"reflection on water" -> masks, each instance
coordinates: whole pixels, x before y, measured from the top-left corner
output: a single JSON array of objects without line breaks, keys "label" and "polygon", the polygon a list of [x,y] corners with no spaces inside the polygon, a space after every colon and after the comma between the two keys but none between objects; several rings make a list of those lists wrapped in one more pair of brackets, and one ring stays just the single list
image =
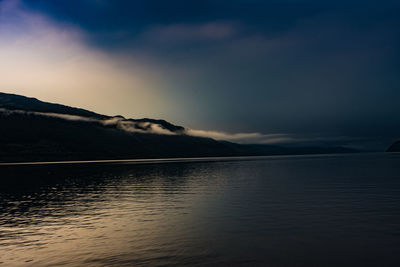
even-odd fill
[{"label": "reflection on water", "polygon": [[373,154],[368,155],[281,157],[235,161],[193,162],[154,164],[104,163],[100,164],[20,166],[0,166],[0,266],[131,266],[200,265],[337,266],[400,266],[400,156],[395,154]]}]

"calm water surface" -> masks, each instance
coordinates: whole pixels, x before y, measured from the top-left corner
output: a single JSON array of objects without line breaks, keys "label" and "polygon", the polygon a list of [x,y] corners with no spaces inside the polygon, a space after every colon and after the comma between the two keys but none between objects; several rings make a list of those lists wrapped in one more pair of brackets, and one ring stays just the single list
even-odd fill
[{"label": "calm water surface", "polygon": [[0,166],[0,266],[167,266],[171,265],[230,266],[400,266],[400,154],[366,154],[356,155],[273,157],[242,160],[213,160],[198,162],[174,162],[143,164],[134,164],[130,162],[25,166]]}]

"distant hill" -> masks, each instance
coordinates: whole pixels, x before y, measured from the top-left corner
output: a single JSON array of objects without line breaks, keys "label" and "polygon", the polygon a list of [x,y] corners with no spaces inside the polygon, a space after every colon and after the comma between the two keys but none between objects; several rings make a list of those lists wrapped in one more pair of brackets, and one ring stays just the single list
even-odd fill
[{"label": "distant hill", "polygon": [[[23,96],[19,95],[2,93],[0,91],[0,108],[11,110],[18,110],[32,112],[37,112],[52,113],[70,115],[86,117],[103,120],[107,119],[116,118],[120,118],[125,119],[121,116],[117,116],[113,117],[100,114],[80,108],[76,108],[58,104],[44,102],[37,99]],[[182,131],[185,129],[183,127],[174,125],[164,120],[158,120],[143,118],[145,119],[137,119],[139,120],[130,119],[130,121],[144,122],[155,123],[162,125],[166,129],[173,131]]]},{"label": "distant hill", "polygon": [[44,102],[36,99],[18,95],[0,93],[0,161],[4,162],[17,161],[48,161],[71,160],[112,159],[141,158],[194,157],[213,156],[278,155],[297,154],[334,153],[341,153],[356,152],[353,150],[341,147],[307,147],[293,148],[271,145],[246,145],[214,140],[210,138],[197,137],[186,134],[186,129],[163,120],[149,119],[127,119],[121,116],[107,116],[82,109]]},{"label": "distant hill", "polygon": [[400,141],[398,141],[394,143],[387,149],[387,152],[400,152]]},{"label": "distant hill", "polygon": [[18,110],[29,111],[44,112],[64,114],[83,116],[88,117],[92,117],[102,119],[108,118],[108,116],[98,114],[93,112],[78,108],[75,108],[63,105],[43,102],[35,98],[31,98],[19,95],[12,94],[0,93],[0,108],[12,110]]}]

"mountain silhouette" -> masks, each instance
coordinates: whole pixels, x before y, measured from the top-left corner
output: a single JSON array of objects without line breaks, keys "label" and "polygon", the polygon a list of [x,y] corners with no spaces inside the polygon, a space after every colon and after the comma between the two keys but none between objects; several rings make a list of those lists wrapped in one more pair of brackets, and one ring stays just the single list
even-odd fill
[{"label": "mountain silhouette", "polygon": [[390,146],[387,150],[387,152],[400,152],[400,140],[398,141],[397,141]]},{"label": "mountain silhouette", "polygon": [[217,141],[211,138],[197,137],[186,134],[184,127],[175,125],[164,120],[151,119],[147,118],[139,119],[127,119],[122,116],[108,116],[82,109],[63,105],[44,102],[37,99],[13,94],[0,93],[0,162],[78,160],[148,158],[195,157],[218,156],[248,156],[302,154],[355,152],[354,150],[342,147],[298,147],[294,148],[272,145],[245,145],[222,141]]}]

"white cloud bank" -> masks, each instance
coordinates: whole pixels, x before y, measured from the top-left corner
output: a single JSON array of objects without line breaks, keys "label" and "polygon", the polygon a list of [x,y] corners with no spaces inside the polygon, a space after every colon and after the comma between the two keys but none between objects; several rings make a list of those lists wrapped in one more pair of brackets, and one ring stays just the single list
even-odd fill
[{"label": "white cloud bank", "polygon": [[165,135],[175,135],[184,134],[197,137],[211,138],[217,140],[222,140],[246,144],[266,144],[289,143],[297,140],[286,134],[272,134],[250,133],[228,133],[220,131],[212,131],[202,130],[186,129],[181,132],[174,132],[164,128],[162,124],[145,121],[138,121],[126,119],[120,116],[102,120],[96,118],[67,114],[29,111],[17,110],[11,110],[0,108],[0,114],[7,116],[14,114],[42,116],[72,121],[77,121],[98,123],[104,126],[113,126],[116,128],[127,132],[136,133],[158,134]]},{"label": "white cloud bank", "polygon": [[293,142],[295,139],[286,134],[265,134],[254,132],[256,133],[228,133],[220,131],[213,131],[199,130],[187,129],[186,132],[189,135],[201,137],[211,138],[217,140],[222,140],[240,143],[252,143],[265,144],[286,143]]},{"label": "white cloud bank", "polygon": [[61,119],[65,120],[74,121],[91,122],[98,123],[104,126],[114,126],[119,129],[125,131],[135,133],[161,134],[166,135],[175,135],[176,133],[172,132],[165,128],[160,124],[149,122],[140,122],[129,120],[127,120],[122,117],[115,117],[108,119],[103,120],[95,118],[75,115],[55,113],[40,112],[17,110],[8,110],[0,107],[0,113],[6,116],[14,114],[28,115],[32,115],[48,117]]}]

